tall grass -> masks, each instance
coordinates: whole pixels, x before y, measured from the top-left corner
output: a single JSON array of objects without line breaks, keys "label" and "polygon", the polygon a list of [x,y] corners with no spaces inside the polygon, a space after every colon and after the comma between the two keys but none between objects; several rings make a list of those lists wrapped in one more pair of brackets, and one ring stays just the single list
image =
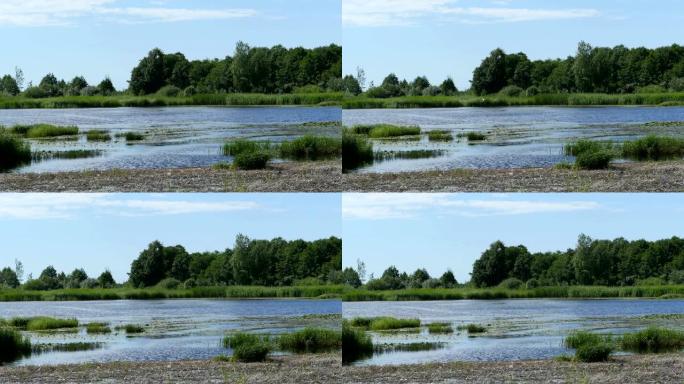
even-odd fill
[{"label": "tall grass", "polygon": [[86,132],[86,137],[88,141],[110,141],[113,139],[112,138],[108,131],[102,130],[90,130]]},{"label": "tall grass", "polygon": [[624,143],[622,149],[622,153],[624,157],[642,161],[647,160],[657,161],[660,160],[680,158],[684,157],[684,139],[657,136],[653,135],[648,136],[634,141],[629,141]]},{"label": "tall grass", "polygon": [[293,333],[281,335],[278,339],[278,345],[281,350],[299,353],[317,353],[338,350],[341,348],[342,336],[340,332],[328,329],[308,327]]},{"label": "tall grass", "polygon": [[454,140],[453,136],[450,131],[444,130],[432,130],[427,133],[429,142],[430,141],[443,141],[447,142],[452,141]]},{"label": "tall grass", "polygon": [[78,327],[78,320],[73,318],[71,319],[62,319],[58,318],[46,317],[38,317],[32,318],[27,322],[26,327],[26,331],[34,331],[53,330],[58,329],[73,328]]},{"label": "tall grass", "polygon": [[32,152],[32,160],[36,161],[40,161],[52,159],[77,159],[97,157],[102,155],[104,153],[100,150],[93,150],[80,149],[76,150],[56,151],[48,151]]},{"label": "tall grass", "polygon": [[95,322],[94,323],[90,323],[86,325],[86,332],[89,334],[106,334],[111,333],[111,329],[108,325],[107,323]]},{"label": "tall grass", "polygon": [[260,335],[241,332],[237,332],[230,335],[225,336],[223,340],[224,347],[233,349],[233,360],[244,362],[257,362],[264,361],[272,349],[271,342],[268,336],[264,336]]},{"label": "tall grass", "polygon": [[363,136],[358,134],[354,134],[346,129],[343,131],[342,144],[342,159],[343,171],[352,170],[367,164],[371,164],[374,160],[373,145],[370,141]]},{"label": "tall grass", "polygon": [[368,136],[371,138],[387,138],[404,136],[419,135],[421,131],[420,127],[416,126],[399,126],[387,124],[379,124],[372,127],[368,132]]},{"label": "tall grass", "polygon": [[246,153],[267,152],[271,151],[273,148],[271,144],[267,142],[263,142],[255,141],[244,139],[237,139],[225,143],[222,149],[223,155],[228,156],[235,156]]},{"label": "tall grass", "polygon": [[478,334],[487,332],[487,328],[484,326],[478,324],[470,323],[472,324],[461,325],[457,327],[458,330],[462,330],[467,331],[468,334]]},{"label": "tall grass", "polygon": [[427,325],[428,331],[431,334],[448,334],[453,333],[453,329],[450,323],[431,323]]},{"label": "tall grass", "polygon": [[398,151],[382,151],[374,153],[374,159],[378,161],[388,160],[393,159],[422,159],[433,158],[443,156],[445,152],[441,150],[419,149],[420,150]]},{"label": "tall grass", "polygon": [[364,330],[353,327],[348,321],[344,320],[342,327],[342,354],[343,364],[348,364],[354,361],[372,356],[374,348],[373,343],[371,338]]},{"label": "tall grass", "polygon": [[0,327],[0,363],[11,362],[23,357],[30,355],[32,350],[30,339],[21,334],[19,331],[9,328]]},{"label": "tall grass", "polygon": [[12,133],[30,138],[45,138],[77,135],[79,131],[78,127],[74,126],[57,126],[50,124],[35,124],[33,125],[19,125],[13,126],[10,130]]},{"label": "tall grass", "polygon": [[602,335],[585,331],[576,331],[571,333],[565,338],[563,343],[565,347],[570,348],[576,349],[584,345],[592,344],[607,343],[612,343],[612,338],[608,335]]},{"label": "tall grass", "polygon": [[357,326],[361,326],[361,324],[367,324],[367,328],[374,331],[391,330],[420,327],[420,319],[400,319],[392,317],[383,316],[369,319],[364,318],[356,319],[352,319],[351,324]]},{"label": "tall grass", "polygon": [[582,362],[598,362],[607,361],[614,349],[614,344],[610,335],[601,335],[584,331],[577,331],[569,334],[564,341],[564,346],[568,348],[572,348],[576,349],[575,354],[575,359]]},{"label": "tall grass", "polygon": [[654,353],[670,351],[678,351],[684,349],[684,332],[662,328],[655,327],[651,327],[634,333],[628,333],[623,335],[620,341],[621,348],[625,350],[641,353]]},{"label": "tall grass", "polygon": [[339,157],[342,152],[342,143],[339,138],[325,137],[307,135],[291,141],[281,143],[280,148],[280,156],[284,158],[300,160],[314,160],[334,158]]},{"label": "tall grass", "polygon": [[9,134],[4,131],[4,129],[0,128],[0,171],[8,170],[25,164],[29,164],[32,158],[30,145],[20,138]]}]

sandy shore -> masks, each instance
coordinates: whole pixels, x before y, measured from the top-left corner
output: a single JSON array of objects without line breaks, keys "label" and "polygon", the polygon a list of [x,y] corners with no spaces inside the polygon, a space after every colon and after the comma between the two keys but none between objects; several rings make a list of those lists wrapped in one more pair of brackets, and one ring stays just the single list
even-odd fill
[{"label": "sandy shore", "polygon": [[279,357],[269,362],[252,364],[199,361],[89,364],[42,367],[0,367],[0,383],[87,383],[96,382],[117,383],[121,382],[132,383],[245,383],[287,384],[292,383],[517,383],[600,383],[616,384],[649,383],[680,383],[684,381],[684,354],[674,354],[631,356],[620,356],[607,363],[581,363],[559,362],[553,360],[512,362],[469,362],[373,367],[340,367],[340,355],[297,356]]},{"label": "sandy shore", "polygon": [[297,162],[276,164],[265,170],[249,171],[217,170],[208,168],[142,170],[121,170],[23,174],[17,173],[0,174],[0,192],[336,192],[341,190],[341,161],[324,161],[322,162]]},{"label": "sandy shore", "polygon": [[607,170],[588,171],[566,170],[547,168],[496,170],[468,170],[430,171],[376,174],[344,174],[342,182],[344,191],[357,192],[679,192],[684,191],[684,161],[670,161],[666,162],[653,162],[618,164]]}]

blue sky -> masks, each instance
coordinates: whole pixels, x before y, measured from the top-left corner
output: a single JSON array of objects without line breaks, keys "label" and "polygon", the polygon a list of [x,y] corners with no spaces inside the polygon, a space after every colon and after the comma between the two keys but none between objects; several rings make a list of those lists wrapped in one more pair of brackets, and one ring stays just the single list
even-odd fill
[{"label": "blue sky", "polygon": [[343,17],[344,74],[355,74],[358,65],[366,70],[367,84],[372,80],[378,85],[389,72],[394,72],[401,78],[412,79],[419,75],[427,75],[432,83],[438,83],[451,75],[459,89],[469,88],[473,69],[497,46],[508,52],[526,52],[531,59],[559,58],[574,54],[579,41],[584,40],[595,46],[613,46],[618,45],[655,47],[682,42],[673,32],[684,22],[684,4],[678,0],[662,0],[655,2],[647,0],[574,0],[560,1],[525,0],[343,0]]},{"label": "blue sky", "polygon": [[14,74],[15,65],[22,68],[27,82],[38,83],[45,74],[51,71],[59,78],[70,79],[82,73],[90,83],[97,83],[109,74],[117,88],[125,88],[132,69],[149,50],[157,46],[166,52],[182,52],[190,59],[221,58],[233,53],[236,41],[242,40],[251,45],[266,46],[281,44],[287,47],[302,46],[309,48],[341,42],[340,0],[48,0],[3,0],[0,4],[0,33],[3,37],[3,53],[0,57],[0,76],[7,73]]},{"label": "blue sky", "polygon": [[0,194],[0,232],[2,236],[2,250],[0,256],[0,268],[7,266],[14,267],[15,258],[23,262],[26,276],[31,272],[35,278],[48,264],[68,273],[75,268],[83,267],[90,276],[96,276],[109,267],[118,283],[125,280],[131,263],[150,242],[158,240],[167,245],[182,244],[189,252],[223,250],[233,246],[235,237],[239,232],[253,238],[266,239],[281,237],[289,240],[298,239],[312,240],[341,235],[340,198],[339,194],[231,194]]},{"label": "blue sky", "polygon": [[343,267],[356,267],[357,258],[366,262],[367,274],[374,273],[377,277],[391,264],[403,271],[412,272],[424,266],[431,275],[440,275],[450,267],[459,282],[467,281],[474,262],[493,241],[500,240],[509,245],[526,245],[531,252],[563,250],[573,247],[580,232],[598,239],[610,239],[621,237],[631,240],[643,238],[653,240],[684,235],[680,219],[684,213],[684,198],[676,194],[612,194],[360,194],[343,194]]}]

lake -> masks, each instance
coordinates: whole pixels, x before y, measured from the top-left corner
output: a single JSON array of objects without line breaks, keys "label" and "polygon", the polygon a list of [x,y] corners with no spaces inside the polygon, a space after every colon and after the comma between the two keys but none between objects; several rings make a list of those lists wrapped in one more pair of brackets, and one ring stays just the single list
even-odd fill
[{"label": "lake", "polygon": [[[207,167],[222,161],[230,162],[231,158],[220,154],[224,141],[239,138],[280,142],[308,134],[327,136],[340,136],[340,125],[302,125],[306,123],[341,121],[341,109],[336,107],[162,107],[157,108],[104,108],[82,109],[17,109],[0,111],[0,125],[8,127],[18,124],[36,124],[41,123],[78,126],[81,132],[95,129],[109,131],[113,139],[109,142],[87,142],[83,134],[76,140],[29,140],[34,151],[61,151],[82,149],[103,151],[101,156],[83,159],[41,161],[15,170],[15,172],[45,172],[117,169],[142,169]],[[145,134],[145,141],[130,145],[122,138],[115,138],[116,133],[136,132]]]},{"label": "lake", "polygon": [[[571,331],[580,329],[598,332],[620,334],[653,325],[684,330],[684,300],[650,300],[608,299],[594,300],[521,299],[517,300],[476,300],[409,302],[343,302],[343,318],[389,316],[400,318],[420,318],[423,325],[433,322],[447,322],[453,325],[454,333],[445,335],[431,335],[422,327],[420,333],[371,332],[375,344],[426,342],[444,343],[444,348],[435,350],[418,352],[389,352],[375,355],[371,358],[356,362],[357,365],[399,364],[454,361],[485,361],[549,359],[572,351],[562,345],[564,337]],[[469,337],[466,332],[456,330],[456,326],[470,323],[485,325],[489,330],[479,336]],[[669,314],[681,315],[669,318],[660,315]]]},{"label": "lake", "polygon": [[[88,335],[82,327],[78,333],[54,333],[28,332],[33,344],[44,343],[102,342],[102,348],[89,351],[73,352],[45,352],[11,363],[17,365],[47,365],[92,362],[127,361],[153,361],[207,359],[223,354],[230,355],[230,350],[221,346],[222,337],[229,331],[245,331],[275,334],[288,332],[308,326],[332,327],[339,329],[339,318],[312,315],[332,315],[341,313],[341,302],[337,300],[192,300],[138,300],[71,302],[0,302],[0,314],[5,318],[24,316],[48,316],[62,318],[77,318],[81,326],[91,322],[107,322],[114,332],[104,335]],[[114,327],[124,324],[139,324],[145,327],[145,333],[129,337],[125,333],[114,331]]]},{"label": "lake", "polygon": [[[403,151],[424,149],[442,151],[440,156],[427,159],[407,160],[386,160],[357,170],[357,172],[395,172],[439,169],[443,170],[460,168],[477,169],[488,169],[550,167],[561,162],[573,162],[574,158],[563,155],[563,146],[580,138],[620,142],[654,134],[684,137],[682,126],[668,127],[645,127],[645,123],[660,121],[684,121],[684,107],[499,107],[493,108],[398,109],[364,109],[343,111],[343,126],[385,123],[399,125],[419,125],[424,133],[433,130],[447,130],[452,132],[455,140],[451,142],[429,142],[424,134],[419,141],[401,140],[373,140],[375,151]],[[472,132],[485,133],[487,141],[471,145],[464,139],[456,139],[458,133]]]}]

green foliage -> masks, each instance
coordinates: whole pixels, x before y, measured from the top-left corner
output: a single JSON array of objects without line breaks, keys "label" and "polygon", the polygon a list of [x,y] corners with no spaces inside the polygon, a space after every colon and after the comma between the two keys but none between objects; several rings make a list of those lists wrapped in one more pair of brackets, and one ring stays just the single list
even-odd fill
[{"label": "green foliage", "polygon": [[178,97],[181,93],[181,89],[175,86],[171,85],[166,85],[159,89],[156,93],[157,95],[165,97]]},{"label": "green foliage", "polygon": [[614,349],[612,345],[605,343],[600,343],[598,344],[592,344],[582,345],[578,347],[575,353],[575,359],[582,362],[603,362],[608,360],[613,350]]},{"label": "green foliage", "polygon": [[651,327],[634,333],[628,333],[623,335],[620,341],[621,348],[625,350],[641,353],[656,353],[670,351],[678,351],[684,348],[684,332],[668,329],[655,327]]},{"label": "green foliage", "polygon": [[120,326],[118,326],[114,329],[119,330],[124,330],[126,334],[139,334],[144,332],[144,327],[136,324],[127,324]]},{"label": "green foliage", "polygon": [[374,158],[373,149],[373,144],[363,136],[349,132],[346,128],[343,132],[342,143],[342,163],[344,171],[348,171],[373,162]]},{"label": "green foliage", "polygon": [[74,159],[89,158],[101,156],[103,152],[99,150],[95,150],[77,149],[79,150],[55,151],[44,151],[36,152],[32,153],[32,158],[34,161],[38,161],[50,159]]},{"label": "green foliage", "polygon": [[603,142],[582,139],[575,142],[564,145],[564,151],[565,155],[570,156],[578,156],[584,153],[593,153],[612,149],[612,144]]},{"label": "green foliage", "polygon": [[509,85],[500,90],[499,93],[505,96],[512,97],[516,97],[521,95],[524,91],[525,90],[515,85]]},{"label": "green foliage", "polygon": [[4,363],[11,362],[26,356],[30,356],[32,349],[30,339],[22,335],[20,332],[10,328],[0,327],[0,363]]},{"label": "green foliage", "polygon": [[257,362],[264,361],[271,350],[271,342],[268,337],[260,335],[241,332],[237,332],[230,335],[225,336],[223,340],[223,347],[233,349],[233,360],[243,362]]},{"label": "green foliage", "polygon": [[472,141],[482,141],[486,140],[486,135],[482,133],[478,132],[468,132],[464,133],[460,133],[456,136],[460,138],[465,137],[469,142]]},{"label": "green foliage", "polygon": [[20,138],[16,137],[5,132],[4,129],[0,129],[0,171],[11,169],[24,164],[29,164],[32,158],[30,145]]},{"label": "green foliage", "polygon": [[399,319],[391,317],[377,317],[372,320],[369,326],[370,330],[378,331],[385,330],[391,330],[407,328],[416,328],[420,326],[420,319]]},{"label": "green foliage", "polygon": [[34,345],[33,351],[42,353],[47,352],[67,352],[88,351],[98,349],[102,347],[102,343],[94,342],[73,342],[69,343],[42,344]]},{"label": "green foliage", "polygon": [[86,132],[86,137],[88,141],[111,141],[112,138],[108,131],[100,130],[90,130]]},{"label": "green foliage", "polygon": [[308,327],[293,333],[281,335],[278,339],[278,345],[281,350],[299,353],[315,353],[339,350],[341,347],[341,332],[327,329]]},{"label": "green foliage", "polygon": [[450,131],[444,130],[434,130],[428,132],[428,137],[429,141],[453,141],[453,137]]},{"label": "green foliage", "polygon": [[172,277],[167,277],[159,282],[155,285],[157,288],[166,289],[177,289],[180,287],[181,283],[180,281]]},{"label": "green foliage", "polygon": [[247,170],[252,170],[265,169],[271,157],[270,153],[266,152],[256,152],[254,153],[242,153],[235,156],[233,162],[234,166],[238,169]]},{"label": "green foliage", "polygon": [[514,277],[511,277],[504,280],[498,284],[498,287],[508,289],[518,289],[523,288],[525,283],[519,279]]},{"label": "green foliage", "polygon": [[342,149],[342,143],[339,138],[323,137],[307,135],[291,141],[283,142],[280,146],[280,156],[283,158],[288,158],[300,160],[316,160],[340,157]]},{"label": "green foliage", "polygon": [[585,345],[608,344],[612,343],[612,340],[610,336],[602,335],[585,331],[577,331],[571,333],[564,339],[564,343],[565,347],[570,348],[577,349]]},{"label": "green foliage", "polygon": [[130,131],[122,134],[122,138],[123,136],[127,142],[134,141],[141,141],[145,139],[145,138],[144,134],[136,132],[130,132]]},{"label": "green foliage", "polygon": [[354,328],[348,321],[344,320],[342,327],[342,354],[343,364],[348,364],[357,360],[372,356],[374,348],[371,337],[362,329]]},{"label": "green foliage", "polygon": [[431,323],[426,325],[430,334],[449,334],[453,333],[453,329],[450,323]]},{"label": "green foliage", "polygon": [[78,326],[78,319],[62,319],[42,316],[38,317],[30,318],[26,324],[25,329],[29,331],[38,331],[59,329],[68,328],[74,328]]},{"label": "green foliage", "polygon": [[684,139],[657,136],[653,135],[633,141],[625,142],[622,148],[622,153],[624,157],[639,160],[652,160],[654,161],[684,157]]},{"label": "green foliage", "polygon": [[457,327],[458,330],[464,330],[468,332],[468,334],[478,334],[487,332],[487,331],[486,327],[481,325],[475,324],[468,324],[466,325],[462,325]]},{"label": "green foliage", "polygon": [[95,322],[94,323],[90,323],[86,325],[86,330],[88,334],[106,334],[111,333],[111,329],[108,325],[107,323]]},{"label": "green foliage", "polygon": [[223,147],[223,154],[226,156],[236,156],[242,154],[250,154],[260,152],[267,152],[272,150],[272,145],[267,142],[262,142],[254,141],[243,139],[238,139],[225,143]]},{"label": "green foliage", "polygon": [[418,135],[421,131],[420,127],[414,126],[398,126],[386,124],[380,124],[374,126],[369,130],[368,135],[371,138],[385,138],[405,136],[414,135]]},{"label": "green foliage", "polygon": [[398,151],[382,151],[374,153],[374,159],[377,161],[381,161],[391,159],[419,159],[432,158],[439,157],[444,155],[444,150],[440,150],[418,149],[420,150]]},{"label": "green foliage", "polygon": [[30,138],[34,139],[37,138],[42,138],[77,135],[79,131],[78,127],[72,126],[57,126],[49,124],[37,124],[33,125],[17,125],[11,128],[10,132]]},{"label": "green foliage", "polygon": [[605,169],[609,167],[610,163],[613,159],[615,157],[613,151],[602,150],[595,152],[586,152],[579,154],[576,158],[575,163],[576,167],[581,169],[594,170]]}]

